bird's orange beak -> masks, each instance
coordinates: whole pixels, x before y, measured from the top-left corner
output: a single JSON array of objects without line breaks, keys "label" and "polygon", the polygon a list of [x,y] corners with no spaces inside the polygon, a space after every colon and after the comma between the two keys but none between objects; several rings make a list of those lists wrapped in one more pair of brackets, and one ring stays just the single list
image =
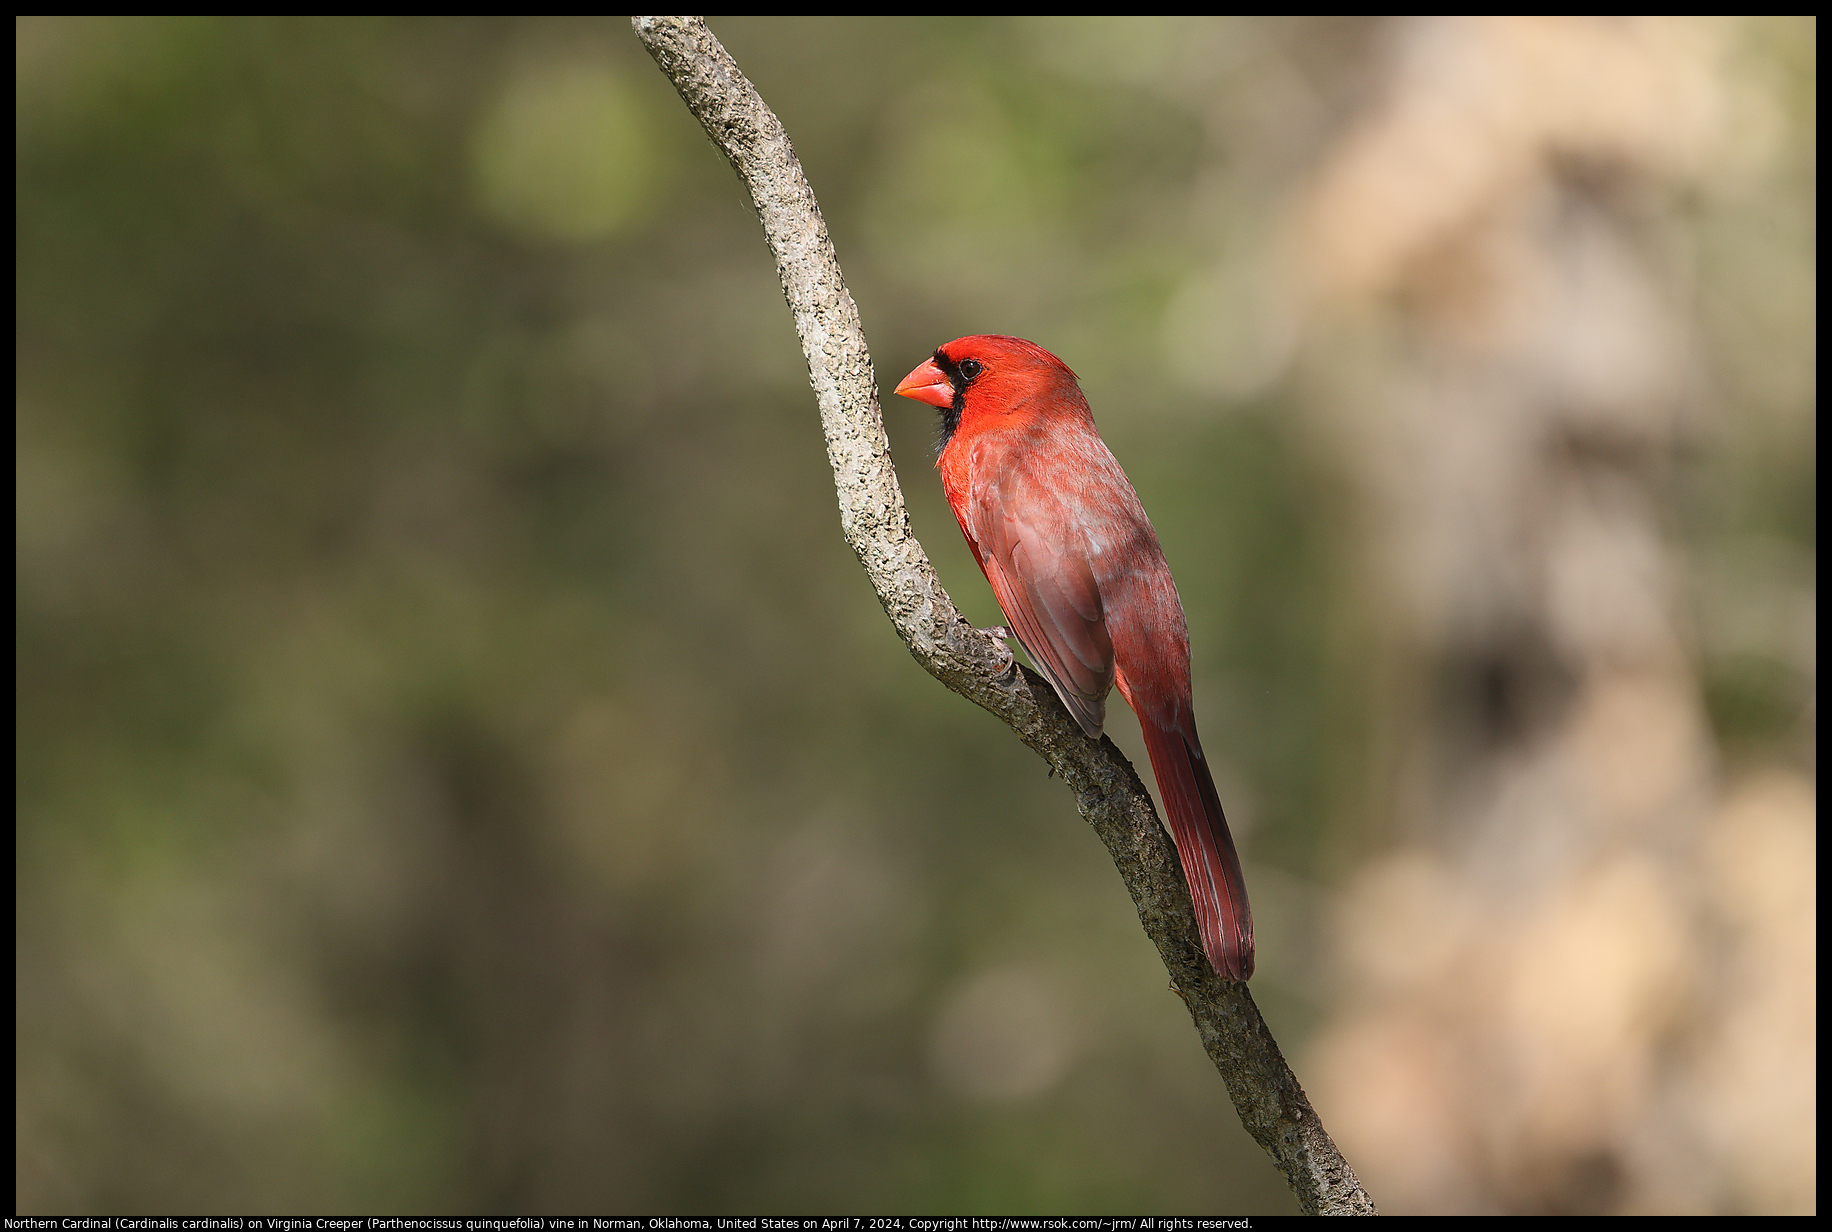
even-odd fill
[{"label": "bird's orange beak", "polygon": [[946,375],[931,358],[910,372],[894,389],[896,394],[945,409],[953,406],[954,390]]}]

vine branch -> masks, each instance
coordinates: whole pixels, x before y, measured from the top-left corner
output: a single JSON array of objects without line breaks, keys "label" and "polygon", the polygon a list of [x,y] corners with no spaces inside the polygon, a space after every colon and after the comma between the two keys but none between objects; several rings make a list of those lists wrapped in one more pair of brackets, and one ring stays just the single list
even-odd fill
[{"label": "vine branch", "polygon": [[885,612],[919,664],[949,688],[995,714],[1048,763],[1073,792],[1079,811],[1105,843],[1210,1057],[1223,1077],[1243,1125],[1277,1163],[1306,1213],[1374,1213],[1374,1206],[1320,1122],[1244,985],[1218,976],[1204,958],[1180,863],[1140,777],[1110,739],[1088,740],[1041,677],[1025,669],[1008,670],[1005,648],[972,627],[952,603],[912,531],[889,451],[866,340],[821,213],[783,126],[700,17],[637,16],[632,28],[743,181],[760,218],[805,355],[822,422],[846,540],[858,555]]}]

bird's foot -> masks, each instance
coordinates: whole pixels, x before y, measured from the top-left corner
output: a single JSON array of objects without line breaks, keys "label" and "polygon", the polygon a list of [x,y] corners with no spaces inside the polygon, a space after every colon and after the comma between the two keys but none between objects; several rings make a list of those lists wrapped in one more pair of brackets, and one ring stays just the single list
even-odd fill
[{"label": "bird's foot", "polygon": [[1014,654],[1004,643],[1015,636],[1007,626],[996,626],[985,629],[978,630],[993,639],[1002,652],[1003,662],[998,675],[1003,676],[1012,672],[1016,663]]}]

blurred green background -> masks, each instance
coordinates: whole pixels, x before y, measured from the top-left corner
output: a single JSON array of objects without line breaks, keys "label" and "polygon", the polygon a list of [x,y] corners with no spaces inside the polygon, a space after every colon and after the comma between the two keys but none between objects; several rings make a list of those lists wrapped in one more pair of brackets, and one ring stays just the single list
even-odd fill
[{"label": "blurred green background", "polygon": [[[1237,1121],[1103,851],[1059,783],[996,721],[933,683],[901,648],[840,534],[812,396],[774,271],[740,186],[620,19],[52,19],[17,22],[17,1209],[34,1212],[1288,1212],[1296,1204]],[[1263,940],[1255,993],[1292,1056],[1345,1009],[1330,922],[1359,869],[1399,845],[1441,843],[1401,783],[1407,738],[1456,712],[1456,676],[1380,561],[1382,471],[1359,472],[1369,416],[1331,416],[1396,362],[1439,281],[1344,274],[1328,222],[1333,171],[1430,63],[1460,64],[1472,37],[1399,21],[745,20],[712,26],[786,124],[832,228],[886,390],[943,340],[980,331],[1033,337],[1072,365],[1159,530],[1190,616],[1200,722],[1245,853]],[[1702,801],[1759,772],[1812,792],[1815,26],[1782,21],[1702,24],[1642,41],[1724,101],[1679,154],[1595,153],[1581,132],[1532,146],[1545,183],[1582,183],[1649,265],[1683,344],[1663,352],[1662,424],[1620,445],[1665,555],[1682,691],[1705,715]],[[999,621],[932,476],[933,414],[891,398],[884,411],[916,530],[970,618]],[[1492,1162],[1405,1190],[1414,1209],[1551,1209]],[[1771,1209],[1760,1179],[1713,1187],[1687,1209]],[[1123,706],[1111,725],[1142,766]],[[1398,177],[1431,202],[1441,179]]]}]

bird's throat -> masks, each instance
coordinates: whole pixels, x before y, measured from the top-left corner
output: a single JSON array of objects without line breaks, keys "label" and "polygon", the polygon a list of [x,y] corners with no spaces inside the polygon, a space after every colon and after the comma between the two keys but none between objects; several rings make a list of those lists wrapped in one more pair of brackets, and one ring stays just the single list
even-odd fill
[{"label": "bird's throat", "polygon": [[964,391],[957,388],[949,405],[937,408],[940,419],[940,430],[936,445],[936,453],[938,457],[952,439],[960,424],[965,408],[965,398]]}]

